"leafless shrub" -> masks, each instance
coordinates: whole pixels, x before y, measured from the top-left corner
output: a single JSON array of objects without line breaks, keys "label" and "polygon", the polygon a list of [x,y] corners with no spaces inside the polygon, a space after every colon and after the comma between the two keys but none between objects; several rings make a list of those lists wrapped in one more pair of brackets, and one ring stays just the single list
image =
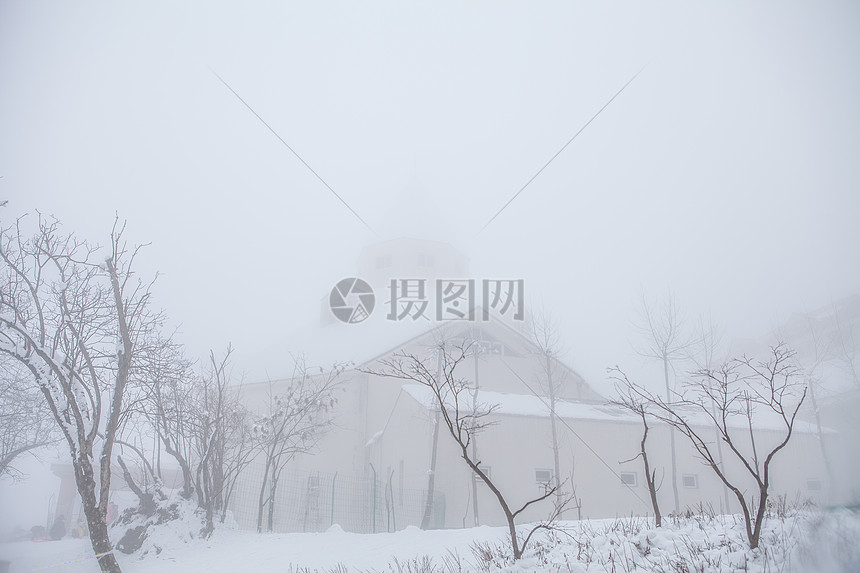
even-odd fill
[{"label": "leafless shrub", "polygon": [[475,560],[475,564],[479,571],[483,573],[490,573],[508,565],[512,564],[515,560],[506,546],[497,543],[485,542],[473,542],[470,547],[472,553]]},{"label": "leafless shrub", "polygon": [[266,531],[273,531],[274,513],[278,481],[284,468],[296,455],[313,451],[321,438],[332,426],[333,419],[330,413],[336,402],[334,393],[345,366],[337,364],[327,371],[320,368],[320,374],[311,374],[302,357],[295,359],[293,375],[281,393],[275,393],[270,383],[266,411],[261,415],[257,416],[253,426],[253,432],[265,460],[263,479],[260,490],[258,504],[257,531],[262,533],[264,513],[267,509]]}]

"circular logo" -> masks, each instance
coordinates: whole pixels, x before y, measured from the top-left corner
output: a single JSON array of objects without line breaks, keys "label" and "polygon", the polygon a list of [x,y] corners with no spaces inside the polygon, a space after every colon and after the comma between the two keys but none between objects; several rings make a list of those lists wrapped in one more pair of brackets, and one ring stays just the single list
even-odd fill
[{"label": "circular logo", "polygon": [[335,317],[343,322],[352,324],[362,322],[370,316],[375,306],[375,296],[372,289],[368,283],[358,278],[345,278],[337,283],[330,293],[330,308]]}]

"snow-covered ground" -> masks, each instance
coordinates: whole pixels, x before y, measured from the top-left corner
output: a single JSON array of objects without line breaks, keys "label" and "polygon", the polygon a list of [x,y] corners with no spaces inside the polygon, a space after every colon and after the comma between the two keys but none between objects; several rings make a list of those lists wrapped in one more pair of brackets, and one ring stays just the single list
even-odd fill
[{"label": "snow-covered ground", "polygon": [[[458,571],[495,572],[595,572],[720,572],[724,571],[830,573],[860,571],[860,515],[847,511],[825,513],[803,513],[768,519],[759,550],[747,550],[741,519],[735,516],[698,515],[669,519],[660,530],[641,517],[561,523],[561,530],[534,538],[526,556],[514,565],[505,556],[506,529],[486,527],[459,530],[425,531],[413,527],[396,533],[356,534],[343,532],[336,526],[324,533],[288,534],[258,534],[232,530],[217,531],[210,540],[189,539],[168,527],[158,536],[162,553],[139,556],[118,555],[125,573],[187,573],[220,572],[271,573],[336,571],[340,573],[367,571],[442,573]],[[87,573],[99,571],[87,540],[66,539],[54,542],[15,542],[0,545],[0,560],[11,561],[10,573],[45,571]]]}]

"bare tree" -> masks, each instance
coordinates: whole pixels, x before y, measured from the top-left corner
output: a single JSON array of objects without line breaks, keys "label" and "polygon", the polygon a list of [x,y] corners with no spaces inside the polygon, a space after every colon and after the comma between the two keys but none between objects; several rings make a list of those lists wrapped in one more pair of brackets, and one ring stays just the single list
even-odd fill
[{"label": "bare tree", "polygon": [[161,488],[161,480],[156,474],[155,470],[140,447],[124,440],[116,440],[121,451],[130,450],[134,455],[140,469],[137,473],[140,477],[140,484],[121,455],[115,456],[122,471],[123,478],[129,488],[138,497],[138,512],[148,517],[153,515],[156,511],[159,503],[167,500],[167,496]]},{"label": "bare tree", "polygon": [[637,390],[636,386],[630,381],[625,373],[616,366],[610,369],[610,376],[615,382],[615,392],[618,397],[609,403],[623,408],[641,418],[643,430],[639,454],[626,462],[634,460],[638,457],[642,459],[646,481],[655,518],[655,527],[662,527],[662,517],[657,498],[657,492],[659,488],[656,482],[656,470],[652,469],[649,462],[646,445],[649,431],[648,418],[648,402]]},{"label": "bare tree", "polygon": [[319,374],[312,376],[303,357],[294,360],[294,371],[283,392],[276,394],[270,381],[265,415],[257,417],[253,430],[265,458],[264,474],[258,502],[257,532],[263,532],[263,512],[267,510],[266,531],[272,532],[274,524],[274,513],[278,481],[283,470],[290,461],[297,455],[313,451],[320,440],[331,427],[333,420],[330,413],[336,402],[335,391],[339,383],[339,377],[344,369],[343,365],[336,365],[326,373],[321,367]]},{"label": "bare tree", "polygon": [[531,317],[531,334],[540,354],[542,377],[539,383],[549,399],[550,424],[554,466],[553,471],[553,483],[556,490],[557,503],[561,502],[564,495],[561,489],[561,484],[559,450],[559,438],[556,409],[559,396],[565,382],[565,371],[561,368],[557,357],[560,345],[558,327],[547,312]]},{"label": "bare tree", "polygon": [[425,358],[403,351],[394,354],[393,358],[380,360],[380,370],[362,370],[370,374],[415,382],[429,389],[441,419],[458,448],[460,455],[475,476],[484,482],[496,498],[506,518],[513,556],[516,560],[521,557],[533,534],[540,529],[550,529],[564,508],[564,504],[556,504],[549,519],[533,527],[521,541],[517,534],[515,520],[527,508],[554,495],[557,487],[547,487],[542,495],[528,501],[517,509],[512,509],[505,497],[482,467],[481,460],[473,458],[470,446],[475,436],[492,424],[489,418],[497,407],[489,405],[472,406],[472,389],[468,381],[457,376],[456,369],[469,355],[470,345],[466,343],[450,347],[441,342],[436,356],[441,363],[436,374],[431,364],[432,358]]},{"label": "bare tree", "polygon": [[[688,357],[698,371],[711,371],[718,365],[717,352],[720,345],[722,336],[718,328],[710,317],[706,319],[700,316],[697,335],[690,345]],[[721,468],[724,462],[722,442],[719,432],[715,427],[715,438],[717,458]],[[730,503],[729,490],[723,484],[723,501],[726,512],[730,511]],[[711,403],[712,414],[716,416],[715,406]]]},{"label": "bare tree", "polygon": [[[137,514],[150,518],[165,501],[167,511],[158,514],[181,516],[181,507],[161,490],[160,456],[163,451],[178,463],[182,477],[181,498],[195,500],[202,517],[200,534],[206,538],[214,531],[216,523],[224,521],[238,477],[257,452],[258,444],[253,435],[250,414],[240,402],[239,387],[232,385],[229,363],[233,348],[229,347],[221,358],[211,352],[206,369],[201,372],[185,357],[183,349],[170,338],[155,337],[140,356],[139,391],[135,397],[136,413],[146,424],[135,424],[140,442],[146,437],[154,441],[153,462],[149,461],[143,447],[126,441],[117,442],[125,450],[130,450],[138,464],[138,472],[132,472],[123,457],[117,457],[126,481],[139,500]],[[139,548],[150,526],[158,525],[163,518],[145,521],[142,530],[130,514],[122,523],[136,523],[117,545],[121,551],[132,552]],[[136,482],[135,475],[139,476],[143,483]]]},{"label": "bare tree", "polygon": [[[176,461],[180,468],[183,482],[180,494],[184,499],[190,499],[195,492],[194,455],[194,432],[198,410],[198,394],[202,385],[193,369],[193,363],[185,357],[182,347],[168,339],[162,339],[159,344],[152,345],[153,351],[146,356],[147,364],[143,370],[142,385],[147,389],[144,414],[157,436],[159,447]],[[155,472],[160,472],[160,468],[156,468]]]},{"label": "bare tree", "polygon": [[[477,410],[479,402],[480,380],[480,367],[482,355],[492,352],[492,344],[481,339],[480,334],[472,340],[470,349],[474,365],[474,383],[471,390],[471,406],[473,410]],[[478,486],[477,480],[473,478],[470,481],[471,490],[470,494],[472,502],[473,524],[476,527],[480,525]],[[477,436],[473,436],[471,446],[471,455],[473,459],[478,459],[478,441]],[[465,513],[464,515],[464,528],[465,526]],[[438,420],[436,424],[438,428]]]},{"label": "bare tree", "polygon": [[[796,416],[806,396],[807,388],[799,380],[801,372],[794,363],[794,354],[782,345],[772,347],[768,361],[756,361],[746,357],[728,361],[716,369],[699,370],[684,384],[683,391],[669,400],[651,394],[641,387],[633,384],[632,389],[640,399],[646,400],[654,417],[667,423],[687,437],[699,455],[737,499],[743,513],[750,549],[758,548],[771,482],[771,464],[776,454],[787,445],[793,433]],[[706,435],[712,428],[716,429],[722,441],[743,470],[742,475],[729,475],[726,467],[717,459],[713,442]],[[755,427],[768,416],[779,425],[779,439],[765,447],[756,440]],[[747,501],[742,486],[744,475],[751,478],[757,490],[758,498]],[[749,441],[749,447],[741,444],[745,436]]]},{"label": "bare tree", "polygon": [[[665,299],[656,305],[649,303],[643,295],[641,302],[641,315],[642,323],[638,326],[646,340],[646,346],[639,351],[641,355],[662,362],[665,387],[666,399],[670,398],[672,392],[669,373],[675,361],[684,358],[691,341],[683,332],[683,318],[670,292]],[[675,431],[671,428],[670,433],[671,463],[671,481],[674,505],[674,511],[679,512],[680,504],[677,476],[677,452]]]},{"label": "bare tree", "polygon": [[62,234],[58,221],[39,217],[33,237],[25,236],[22,219],[0,233],[0,260],[2,264],[0,291],[0,350],[27,368],[38,386],[69,449],[77,488],[87,520],[92,545],[102,571],[120,573],[107,532],[106,515],[109,499],[113,448],[125,416],[124,398],[138,342],[160,323],[160,316],[149,312],[150,284],[135,279],[132,269],[139,247],[129,250],[123,238],[124,226],[115,221],[107,254],[97,263],[98,250],[70,234]]},{"label": "bare tree", "polygon": [[56,442],[57,438],[56,427],[38,389],[32,385],[29,374],[22,373],[18,364],[4,356],[0,356],[0,478],[7,476],[17,480],[21,475],[12,463],[20,456]]},{"label": "bare tree", "polygon": [[230,500],[239,476],[258,452],[259,441],[255,438],[252,417],[240,400],[240,387],[232,384],[230,361],[233,350],[230,345],[220,358],[212,350],[204,372],[196,371],[193,364],[185,356],[182,348],[169,339],[160,339],[147,356],[143,384],[147,390],[143,410],[158,440],[159,447],[176,461],[181,471],[183,484],[179,495],[186,499],[195,498],[204,515],[204,523],[201,534],[207,537],[214,531],[215,523],[225,521]]},{"label": "bare tree", "polygon": [[[163,388],[191,367],[190,362],[185,359],[181,346],[159,331],[154,331],[139,345],[134,359],[133,378],[134,384],[130,384],[126,394],[126,415],[121,430],[122,439],[116,441],[121,453],[116,456],[126,483],[138,498],[137,513],[149,517],[155,513],[160,503],[168,500],[167,494],[163,491],[160,458],[162,450],[159,429],[164,419],[156,414],[160,411],[153,406],[163,405]],[[130,454],[136,471],[132,471],[123,456]],[[181,495],[187,499],[191,489],[182,488]],[[120,550],[127,551],[128,544],[117,544]],[[131,514],[126,521],[132,521]]]},{"label": "bare tree", "polygon": [[228,345],[226,352],[219,360],[211,350],[208,372],[197,379],[192,428],[194,456],[197,461],[195,471],[195,487],[199,506],[205,510],[205,525],[201,535],[208,537],[213,532],[216,517],[223,523],[226,516],[230,498],[240,473],[251,461],[256,453],[250,414],[240,402],[238,389],[231,385],[231,371],[229,365],[232,347]]}]

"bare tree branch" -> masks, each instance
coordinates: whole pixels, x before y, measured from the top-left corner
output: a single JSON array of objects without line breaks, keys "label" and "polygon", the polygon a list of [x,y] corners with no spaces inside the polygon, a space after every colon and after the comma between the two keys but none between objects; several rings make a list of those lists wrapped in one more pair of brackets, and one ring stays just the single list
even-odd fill
[{"label": "bare tree branch", "polygon": [[[698,370],[684,385],[683,390],[667,400],[634,384],[630,385],[631,391],[649,407],[651,415],[676,429],[689,440],[699,455],[738,500],[744,516],[748,540],[751,548],[758,547],[769,492],[772,460],[788,443],[793,433],[796,416],[807,394],[807,387],[799,381],[801,373],[794,362],[794,353],[781,344],[771,348],[770,358],[764,362],[745,357],[728,361],[715,369]],[[715,429],[722,443],[726,445],[734,458],[756,485],[758,492],[757,506],[753,508],[738,484],[744,476],[730,476],[715,453],[714,443],[704,437],[707,429]],[[759,444],[752,440],[748,452],[738,443],[738,431],[751,435],[762,411],[779,421],[783,435],[778,442],[761,451]]]},{"label": "bare tree branch", "polygon": [[651,468],[646,446],[649,431],[648,420],[647,397],[643,396],[638,387],[630,381],[625,373],[617,367],[609,369],[610,377],[614,380],[617,399],[610,401],[610,403],[630,411],[641,419],[643,430],[639,453],[628,462],[639,457],[643,460],[644,472],[652,506],[655,516],[655,527],[662,527],[662,516],[659,506],[657,496],[658,487],[656,483],[656,470]]},{"label": "bare tree branch", "polygon": [[[550,527],[550,522],[545,522],[534,527],[522,543],[516,532],[515,518],[527,508],[554,495],[557,487],[548,488],[541,496],[527,501],[517,509],[512,510],[505,497],[481,465],[481,461],[473,457],[469,446],[473,438],[493,424],[489,417],[498,407],[494,405],[473,405],[472,390],[469,382],[457,375],[457,368],[469,354],[471,343],[447,345],[442,341],[437,349],[441,367],[438,375],[433,373],[428,363],[432,358],[423,358],[404,351],[396,352],[392,358],[379,360],[379,369],[362,369],[364,373],[415,382],[430,390],[434,405],[438,410],[448,432],[457,445],[461,457],[470,469],[493,493],[507,520],[511,545],[515,559],[519,559],[535,529]],[[560,514],[564,507],[557,504],[554,516]]]},{"label": "bare tree branch", "polygon": [[119,573],[120,568],[113,555],[105,521],[110,489],[112,451],[123,421],[127,415],[125,396],[133,373],[135,352],[144,339],[160,328],[163,317],[149,310],[149,286],[131,279],[133,255],[127,252],[122,236],[124,226],[115,219],[108,256],[98,262],[100,250],[62,231],[59,222],[39,215],[35,222],[35,230],[31,235],[24,231],[26,220],[22,218],[0,232],[0,352],[15,360],[29,372],[70,452],[77,487],[88,523],[92,545],[102,571]]}]

